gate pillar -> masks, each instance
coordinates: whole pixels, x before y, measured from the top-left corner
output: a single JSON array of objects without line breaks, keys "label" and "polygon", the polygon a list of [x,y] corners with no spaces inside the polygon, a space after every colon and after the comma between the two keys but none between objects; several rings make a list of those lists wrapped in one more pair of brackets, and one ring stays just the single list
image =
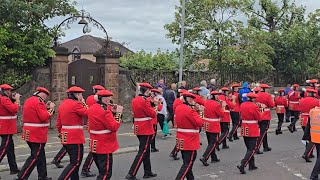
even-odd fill
[{"label": "gate pillar", "polygon": [[119,62],[120,54],[116,53],[105,52],[101,51],[97,51],[94,55],[96,58],[96,64],[98,64],[100,68],[101,76],[102,74],[101,81],[101,85],[112,92],[114,95],[112,99],[113,99],[114,103],[119,103],[119,76]]}]

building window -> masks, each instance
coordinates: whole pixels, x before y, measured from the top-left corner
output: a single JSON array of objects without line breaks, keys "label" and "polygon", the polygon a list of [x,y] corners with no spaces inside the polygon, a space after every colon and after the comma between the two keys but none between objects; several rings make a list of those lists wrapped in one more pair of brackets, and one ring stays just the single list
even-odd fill
[{"label": "building window", "polygon": [[81,58],[80,50],[77,48],[79,47],[75,47],[72,52],[72,61],[73,61],[77,60]]}]

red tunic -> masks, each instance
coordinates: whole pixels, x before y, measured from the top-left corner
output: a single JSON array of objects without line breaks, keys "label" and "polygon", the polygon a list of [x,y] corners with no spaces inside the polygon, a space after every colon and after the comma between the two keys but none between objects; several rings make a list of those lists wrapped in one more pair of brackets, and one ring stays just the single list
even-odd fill
[{"label": "red tunic", "polygon": [[199,130],[202,126],[203,122],[203,119],[199,117],[198,113],[193,109],[187,105],[186,104],[182,104],[176,108],[176,117],[175,119],[177,127],[176,140],[177,148],[180,150],[198,150],[200,147],[200,137]]},{"label": "red tunic", "polygon": [[149,100],[143,96],[139,95],[132,100],[132,109],[134,120],[134,134],[139,135],[150,135],[154,134],[154,131],[152,123],[152,119],[156,117],[156,113]]},{"label": "red tunic", "polygon": [[308,121],[309,115],[310,110],[316,107],[317,106],[319,106],[319,100],[313,97],[307,97],[300,99],[300,101],[299,108],[301,112],[300,118],[301,124],[301,126],[306,126]]},{"label": "red tunic", "polygon": [[95,103],[97,104],[92,105],[88,110],[88,120],[90,124],[90,151],[97,154],[107,154],[115,152],[119,147],[117,139],[117,131],[120,127],[120,123],[116,121],[114,117],[112,112],[108,109],[104,110],[101,104]]},{"label": "red tunic", "polygon": [[22,139],[23,139],[29,142],[40,143],[46,143],[47,141],[47,137],[49,125],[49,119],[51,116],[48,111],[44,102],[41,98],[42,97],[32,96],[25,101],[23,108],[23,130]]},{"label": "red tunic", "polygon": [[64,144],[84,144],[85,142],[83,127],[84,123],[83,117],[87,117],[87,110],[83,105],[81,102],[75,100],[69,99],[65,99],[61,104],[59,107],[58,112],[58,118],[56,124],[57,129],[60,134],[61,132],[61,143]]},{"label": "red tunic", "polygon": [[234,104],[234,108],[230,110],[233,112],[240,112],[240,106],[239,97],[238,99],[239,93],[237,92],[232,92],[234,93],[229,93],[229,99],[231,100],[233,95],[234,97],[235,95],[235,100],[234,101],[230,101]]},{"label": "red tunic", "polygon": [[228,97],[224,95],[219,95],[218,98],[220,100],[226,102],[226,106],[224,110],[224,115],[222,119],[221,118],[221,122],[226,122],[230,123],[231,116],[230,115],[230,109],[233,109],[234,107],[234,105]]},{"label": "red tunic", "polygon": [[288,101],[286,97],[284,96],[277,96],[275,99],[276,113],[280,114],[284,114],[285,112],[285,107],[288,107]]},{"label": "red tunic", "polygon": [[88,106],[89,107],[96,103],[97,102],[94,98],[95,95],[91,95],[87,97],[86,102],[86,103]]},{"label": "red tunic", "polygon": [[175,99],[175,100],[173,104],[173,112],[175,112],[175,110],[179,105],[183,104],[183,101],[179,98]]},{"label": "red tunic", "polygon": [[215,133],[219,133],[221,132],[220,125],[220,121],[224,116],[224,112],[221,106],[217,101],[211,100],[207,100],[204,107],[205,107],[204,114],[204,131],[206,132]]},{"label": "red tunic", "polygon": [[259,122],[263,119],[262,118],[258,105],[254,104],[256,103],[251,102],[247,101],[249,102],[245,102],[240,105],[240,113],[242,121],[241,126],[241,135],[247,137],[259,137],[260,135],[260,131],[258,123]]},{"label": "red tunic", "polygon": [[[314,89],[315,89],[317,93],[315,94],[316,98],[318,98],[319,100],[320,97],[318,93],[318,90],[320,89],[316,88],[310,86],[307,88]],[[304,97],[308,97],[308,93],[306,92],[304,92]]]},{"label": "red tunic", "polygon": [[258,95],[257,99],[256,97],[256,102],[257,102],[266,106],[266,108],[260,108],[260,110],[262,113],[262,120],[268,120],[270,121],[272,119],[271,114],[271,108],[275,107],[274,106],[274,103],[272,98],[270,94],[265,92],[259,92]]},{"label": "red tunic", "polygon": [[17,113],[19,109],[19,107],[16,103],[12,103],[12,101],[6,96],[0,95],[0,135],[16,134],[17,132],[17,127],[16,123],[17,119]]},{"label": "red tunic", "polygon": [[290,92],[289,90],[288,96],[289,106],[289,110],[299,111],[299,92],[291,90]]},{"label": "red tunic", "polygon": [[[158,106],[155,106],[153,107],[156,113],[159,113],[157,112],[162,110],[162,104],[158,104]],[[153,125],[157,125],[158,123],[157,116],[154,118],[152,118],[152,123]]]}]

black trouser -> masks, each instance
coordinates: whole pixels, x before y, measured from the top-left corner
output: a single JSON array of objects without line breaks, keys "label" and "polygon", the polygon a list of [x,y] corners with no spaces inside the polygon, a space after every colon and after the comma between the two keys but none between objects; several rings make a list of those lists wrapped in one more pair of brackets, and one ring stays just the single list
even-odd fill
[{"label": "black trouser", "polygon": [[229,137],[232,138],[238,138],[237,130],[240,124],[240,113],[238,112],[230,112],[231,117],[232,121],[232,130],[230,132]]},{"label": "black trouser", "polygon": [[269,147],[268,144],[267,136],[267,132],[269,128],[270,122],[269,120],[261,120],[263,121],[259,122],[260,132],[260,136],[258,140],[258,143],[257,150],[259,150],[261,146],[261,145],[263,141],[263,148],[265,149]]},{"label": "black trouser", "polygon": [[226,147],[227,145],[226,137],[228,136],[229,130],[229,123],[227,122],[220,122],[221,130],[221,134],[218,140],[220,146],[221,143],[223,143],[223,147]]},{"label": "black trouser", "polygon": [[53,161],[56,162],[60,163],[63,158],[66,154],[67,153],[66,149],[62,146],[62,147],[58,153],[54,158]]},{"label": "black trouser", "polygon": [[208,141],[208,145],[203,155],[203,156],[207,161],[211,155],[211,157],[212,160],[217,160],[217,156],[215,152],[215,150],[218,140],[219,133],[214,133],[206,132],[207,139]]},{"label": "black trouser", "polygon": [[244,158],[241,162],[241,165],[245,167],[246,167],[248,163],[249,165],[249,167],[254,167],[255,165],[254,155],[256,150],[257,142],[258,142],[257,139],[259,138],[255,137],[245,137],[244,135],[243,139],[244,139],[245,146],[246,144],[247,151]]},{"label": "black trouser", "polygon": [[129,174],[133,176],[136,176],[137,173],[142,162],[143,162],[144,166],[144,173],[146,174],[150,174],[152,173],[151,169],[150,154],[150,145],[153,135],[137,135],[137,136],[139,140],[139,150],[137,154],[129,171]]},{"label": "black trouser", "polygon": [[291,117],[291,122],[289,126],[292,127],[293,127],[294,130],[295,128],[296,123],[299,118],[299,113],[301,112],[297,111],[290,111]]},{"label": "black trouser", "polygon": [[97,180],[110,180],[112,175],[113,159],[113,155],[112,153],[108,154],[98,154],[92,153],[92,155],[94,159],[95,163],[98,168],[99,172],[99,174],[97,178]]},{"label": "black trouser", "polygon": [[7,155],[7,157],[11,173],[12,172],[16,172],[18,171],[18,167],[17,166],[15,153],[14,144],[12,137],[12,135],[1,135],[2,141],[1,139],[0,154],[0,161],[1,163],[5,155]]},{"label": "black trouser", "polygon": [[172,125],[174,126],[174,117],[173,106],[167,106],[168,114],[168,122],[171,121],[172,121]]},{"label": "black trouser", "polygon": [[290,111],[288,107],[285,107],[285,108],[286,122],[288,120],[289,122],[290,116],[291,116]]},{"label": "black trouser", "polygon": [[197,151],[195,150],[181,150],[183,162],[183,165],[181,167],[180,171],[179,171],[177,176],[175,180],[184,180],[184,178],[187,178],[187,180],[193,180],[195,179],[192,171],[193,165],[197,155]]},{"label": "black trouser", "polygon": [[308,143],[307,141],[305,151],[303,155],[304,155],[304,156],[309,158],[312,153],[314,148],[315,148],[315,144],[311,142]]},{"label": "black trouser", "polygon": [[155,140],[157,133],[157,125],[158,124],[154,125],[153,126],[155,133],[152,138],[151,143],[151,149],[156,149]]},{"label": "black trouser", "polygon": [[277,113],[278,119],[278,125],[277,130],[281,131],[282,125],[284,121],[284,113]]},{"label": "black trouser", "polygon": [[71,179],[72,180],[79,180],[79,168],[81,164],[83,156],[83,144],[66,144],[68,145],[63,145],[67,152],[70,158],[70,163],[63,171],[58,179],[59,180],[68,180],[70,177]]},{"label": "black trouser", "polygon": [[83,165],[82,170],[83,173],[87,173],[91,171],[90,170],[92,164],[94,160],[91,152],[89,152],[85,161]]},{"label": "black trouser", "polygon": [[311,177],[315,178],[316,176],[317,178],[319,173],[320,175],[320,144],[315,143],[315,145],[317,152],[317,159],[311,174]]},{"label": "black trouser", "polygon": [[46,158],[45,153],[44,146],[45,148],[45,143],[39,143],[27,142],[27,143],[30,148],[31,152],[31,154],[27,159],[21,170],[18,174],[18,179],[24,180],[28,179],[36,165],[37,167],[38,177],[41,178],[46,178],[47,176]]},{"label": "black trouser", "polygon": [[161,128],[162,131],[163,129],[165,117],[163,114],[157,114],[157,119]]}]

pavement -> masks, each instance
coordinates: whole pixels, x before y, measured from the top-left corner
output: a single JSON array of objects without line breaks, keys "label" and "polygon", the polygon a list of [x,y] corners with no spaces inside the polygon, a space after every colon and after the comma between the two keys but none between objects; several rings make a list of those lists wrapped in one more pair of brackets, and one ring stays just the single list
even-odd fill
[{"label": "pavement", "polygon": [[[277,119],[272,119],[269,131],[269,142],[272,151],[257,156],[256,161],[259,168],[257,171],[249,172],[245,175],[240,175],[236,167],[245,153],[245,147],[241,137],[240,141],[228,142],[230,149],[222,150],[217,153],[222,162],[213,164],[208,167],[204,167],[198,160],[206,147],[206,142],[205,134],[201,133],[201,139],[204,144],[198,152],[198,157],[194,167],[194,173],[197,179],[250,179],[285,179],[283,180],[308,179],[314,163],[305,163],[301,156],[304,150],[304,145],[301,143],[302,131],[298,125],[298,132],[290,133],[286,127],[288,123],[283,123],[283,128],[284,134],[276,136],[274,132],[277,125]],[[127,173],[138,149],[138,141],[136,137],[132,132],[132,123],[123,123],[118,132],[118,140],[121,147],[115,154],[114,158],[113,173],[112,179],[123,179]],[[181,165],[181,160],[177,161],[172,160],[168,156],[175,144],[175,137],[162,139],[162,133],[158,133],[156,141],[160,152],[156,153],[152,153],[152,165],[155,173],[158,173],[159,176],[152,179],[164,179],[162,180],[174,179]],[[59,139],[56,132],[52,131],[49,135],[48,142],[46,146],[47,165],[48,171],[48,176],[57,179],[63,169],[58,169],[50,163],[61,147]],[[14,138],[18,167],[22,167],[30,152],[29,148],[25,142],[20,139],[20,135]],[[6,156],[0,166],[0,176],[4,179],[13,179],[14,176],[9,176],[7,161]],[[37,179],[37,173],[35,169],[29,179]],[[92,165],[92,172],[97,173],[98,171],[95,165]],[[63,158],[63,165],[67,165],[68,157]],[[138,177],[143,177],[143,170],[139,170]],[[88,150],[86,146],[84,158],[85,160]],[[171,129],[174,137],[175,130]],[[89,180],[96,179],[96,178],[85,178]],[[88,137],[87,132],[85,137]],[[140,169],[144,167],[142,165]]]}]

